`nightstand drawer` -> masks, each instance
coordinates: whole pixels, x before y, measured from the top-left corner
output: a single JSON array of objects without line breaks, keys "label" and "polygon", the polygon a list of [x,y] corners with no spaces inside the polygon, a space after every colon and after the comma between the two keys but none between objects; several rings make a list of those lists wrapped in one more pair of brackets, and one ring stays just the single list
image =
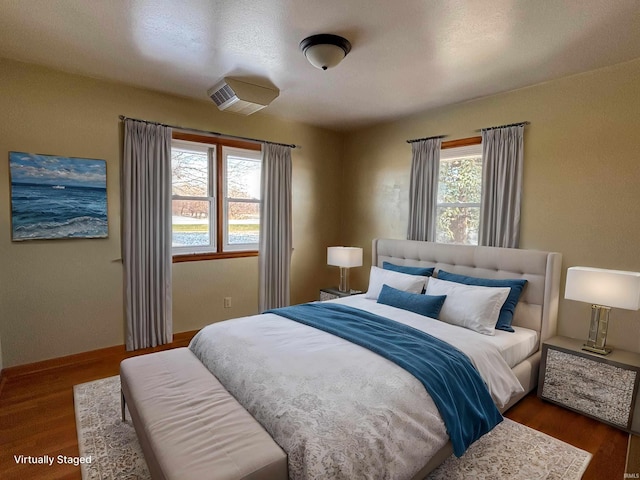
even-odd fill
[{"label": "nightstand drawer", "polygon": [[613,424],[625,429],[629,428],[632,410],[633,395],[637,372],[557,350],[548,348],[546,358],[546,368],[541,397],[547,399]]}]

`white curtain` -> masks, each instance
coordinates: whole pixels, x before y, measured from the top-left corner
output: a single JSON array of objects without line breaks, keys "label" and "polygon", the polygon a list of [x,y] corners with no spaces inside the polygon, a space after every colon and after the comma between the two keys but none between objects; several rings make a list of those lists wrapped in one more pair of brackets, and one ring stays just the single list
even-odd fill
[{"label": "white curtain", "polygon": [[171,128],[163,126],[127,119],[124,123],[124,142],[122,183],[123,201],[123,250],[126,320],[127,324],[126,341],[126,350],[135,350],[172,342],[171,258]]},{"label": "white curtain", "polygon": [[481,203],[479,241],[479,245],[517,248],[519,244],[520,220],[523,166],[523,140],[524,124],[518,125],[482,130],[483,161],[483,186]]},{"label": "white curtain", "polygon": [[412,240],[435,241],[435,231],[437,194],[439,177],[439,170],[441,143],[441,136],[418,141],[412,143],[412,161],[410,183],[409,216],[407,239]]},{"label": "white curtain", "polygon": [[264,143],[261,185],[261,218],[259,248],[259,311],[288,306],[290,302],[290,267],[292,247],[292,174],[291,147]]}]

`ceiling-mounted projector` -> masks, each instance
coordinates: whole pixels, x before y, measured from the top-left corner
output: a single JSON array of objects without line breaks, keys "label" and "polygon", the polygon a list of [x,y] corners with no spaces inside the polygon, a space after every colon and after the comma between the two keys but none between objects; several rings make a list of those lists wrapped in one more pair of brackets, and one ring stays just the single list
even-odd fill
[{"label": "ceiling-mounted projector", "polygon": [[269,105],[280,94],[278,89],[253,84],[240,80],[229,77],[224,77],[224,79],[207,91],[208,95],[214,102],[220,110],[249,115]]}]

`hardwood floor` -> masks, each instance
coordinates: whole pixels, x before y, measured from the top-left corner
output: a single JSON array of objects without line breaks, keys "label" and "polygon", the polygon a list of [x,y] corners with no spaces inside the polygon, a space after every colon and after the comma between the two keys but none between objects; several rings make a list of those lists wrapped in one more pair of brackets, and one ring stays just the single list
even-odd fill
[{"label": "hardwood floor", "polygon": [[[126,352],[123,347],[115,347],[39,364],[32,366],[7,369],[0,385],[0,479],[6,480],[41,479],[64,479],[77,480],[81,478],[80,469],[72,465],[57,464],[57,455],[74,457],[79,455],[73,401],[73,385],[118,374],[120,361],[133,355],[187,345],[195,331],[175,335],[175,341],[171,345],[132,353]],[[591,462],[583,478],[587,480],[623,480],[628,436],[624,432],[578,414],[540,400],[532,393],[507,412],[507,417],[564,441],[593,454]],[[56,460],[52,466],[15,463],[14,455],[37,456],[48,455]]]},{"label": "hardwood floor", "polygon": [[593,457],[582,480],[620,480],[624,478],[628,434],[622,431],[556,405],[540,400],[533,392],[505,413],[505,416],[515,421],[552,436],[591,453]]},{"label": "hardwood floor", "polygon": [[[79,456],[73,399],[73,385],[119,374],[119,364],[124,358],[145,353],[188,345],[195,332],[187,332],[174,335],[174,342],[170,345],[133,352],[126,352],[123,346],[110,348],[23,367],[8,368],[4,372],[0,397],[0,480],[55,479],[81,480],[80,468],[71,465],[57,463],[57,455],[75,457]],[[56,460],[52,466],[16,463],[13,455],[38,456],[48,455]]]}]

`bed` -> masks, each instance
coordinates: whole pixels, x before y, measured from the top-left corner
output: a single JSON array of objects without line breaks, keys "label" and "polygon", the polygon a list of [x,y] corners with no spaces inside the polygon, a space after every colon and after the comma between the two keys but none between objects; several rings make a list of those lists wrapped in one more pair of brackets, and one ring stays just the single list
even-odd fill
[{"label": "bed", "polygon": [[[189,348],[239,402],[265,429],[287,454],[290,479],[325,478],[392,478],[421,479],[454,452],[446,428],[430,395],[414,376],[389,360],[344,339],[287,318],[276,312],[230,320],[205,327],[193,339]],[[499,410],[503,412],[535,388],[537,384],[541,343],[556,333],[561,255],[556,253],[514,249],[449,245],[405,240],[375,239],[372,245],[372,265],[382,267],[385,262],[398,266],[430,267],[455,274],[492,279],[527,279],[513,317],[514,333],[498,331],[491,337],[377,302],[361,294],[329,302],[369,312],[429,333],[458,347],[466,342],[471,352],[465,351],[482,375]]]}]

